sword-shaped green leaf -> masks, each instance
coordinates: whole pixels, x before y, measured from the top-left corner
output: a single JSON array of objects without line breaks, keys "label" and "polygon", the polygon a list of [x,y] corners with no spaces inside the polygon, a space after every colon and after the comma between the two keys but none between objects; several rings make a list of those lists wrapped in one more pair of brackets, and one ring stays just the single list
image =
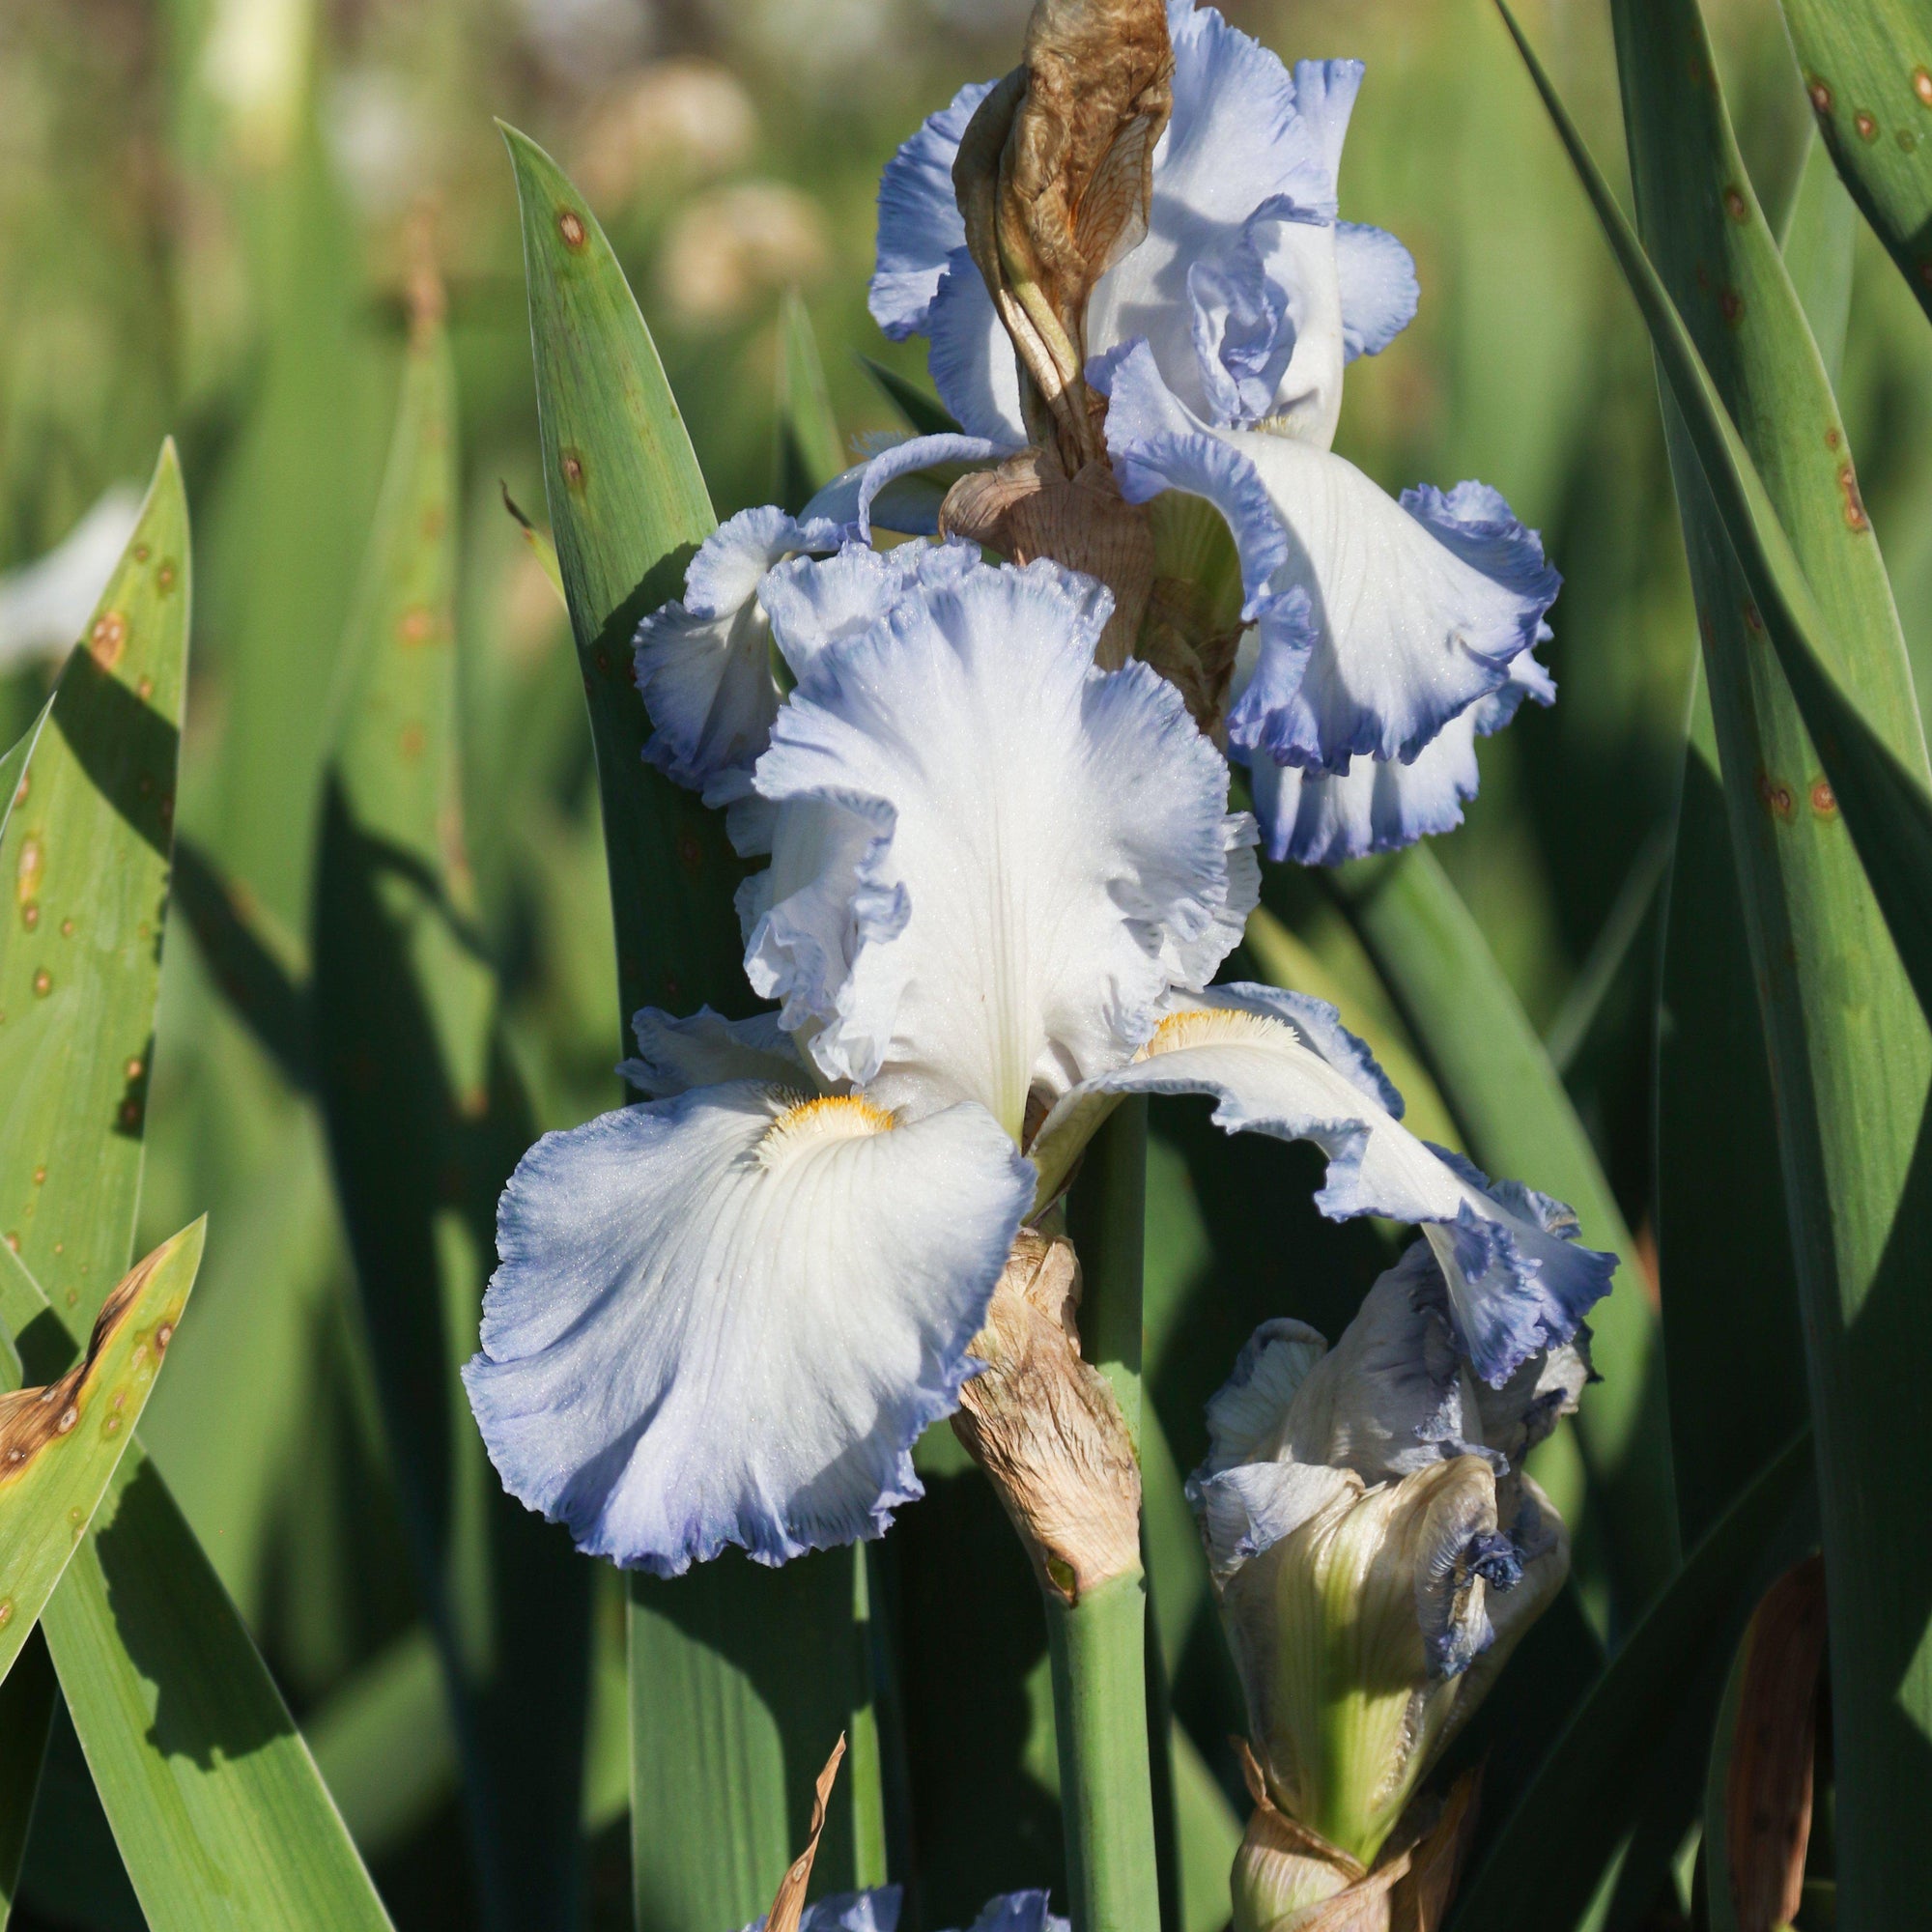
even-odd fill
[{"label": "sword-shaped green leaf", "polygon": [[1593,1479],[1607,1509],[1616,1571],[1627,1609],[1635,1610],[1669,1575],[1676,1556],[1669,1455],[1654,1317],[1643,1288],[1643,1265],[1594,1149],[1540,1039],[1469,911],[1430,850],[1422,845],[1392,857],[1364,860],[1337,869],[1333,883],[1434,1072],[1474,1160],[1494,1177],[1520,1180],[1569,1202],[1579,1217],[1583,1241],[1617,1254],[1621,1263],[1612,1293],[1592,1311],[1593,1353],[1603,1379],[1577,1413],[1577,1425]]},{"label": "sword-shaped green leaf", "polygon": [[[588,206],[551,159],[525,136],[505,128],[520,199],[547,497],[593,726],[615,925],[622,1021],[645,1002],[687,1012],[702,1002],[730,1012],[750,1007],[732,898],[739,874],[716,816],[641,761],[648,722],[632,678],[632,639],[639,617],[681,591],[685,565],[714,523],[706,489],[653,343],[615,257]],[[768,1571],[728,1557],[675,1581],[633,1578],[630,1628],[633,1880],[637,1924],[653,1932],[712,1932],[757,1918],[807,1832],[816,1776],[833,1742],[867,1698],[852,1552],[834,1550]],[[829,1889],[854,1884],[859,1848],[879,1842],[878,1820],[854,1821],[849,1788],[836,1787],[814,1880]]]},{"label": "sword-shaped green leaf", "polygon": [[189,583],[187,514],[173,445],[164,449],[137,528],[61,679],[47,718],[16,781],[0,849],[0,1233],[37,1276],[56,1282],[83,1328],[128,1265],[137,1203],[171,848],[179,729],[185,676]]},{"label": "sword-shaped green leaf", "polygon": [[[1690,319],[1679,309],[1512,20],[1511,26],[1648,324],[1694,464],[1681,450],[1677,469],[1706,612],[1744,602],[1742,631],[1707,630],[1706,657],[1767,1038],[1806,1339],[1832,1617],[1841,1881],[1849,1923],[1909,1918],[1923,1889],[1913,1851],[1932,1820],[1923,1767],[1932,1728],[1932,1547],[1891,1531],[1918,1504],[1913,1469],[1932,1451],[1932,1417],[1919,1400],[1915,1370],[1932,1348],[1932,1317],[1920,1289],[1932,1260],[1932,1177],[1920,1152],[1932,1061],[1922,1008],[1932,990],[1932,796],[1912,681],[1823,369],[1748,190],[1726,171],[1734,151],[1709,76],[1651,59],[1626,75],[1640,208]],[[1702,546],[1729,540],[1747,598],[1698,563]],[[1756,313],[1737,283],[1713,282],[1713,264],[1755,273]],[[1768,637],[1797,707],[1794,717],[1771,678],[1759,636]],[[1719,537],[1695,509],[1697,469],[1722,523]],[[1694,15],[1678,14],[1677,34],[1696,32]]]},{"label": "sword-shaped green leaf", "polygon": [[[82,1349],[105,1291],[127,1271],[138,1206],[146,1080],[165,913],[179,721],[188,633],[188,525],[173,447],[166,448],[129,547],[57,690],[0,839],[0,875],[13,889],[0,928],[0,1199],[20,1215],[19,1240],[0,1249],[0,1318],[31,1380],[53,1381]],[[41,1622],[66,1701],[144,1914],[160,1930],[387,1926],[387,1919],[274,1684],[160,1477],[137,1442],[124,1457]],[[66,952],[67,1002],[43,952],[49,941]],[[43,1255],[56,1293],[51,1305],[28,1261]]]},{"label": "sword-shaped green leaf", "polygon": [[493,1261],[496,1199],[537,1129],[501,1040],[496,975],[477,948],[462,833],[457,743],[455,380],[435,292],[419,297],[387,472],[348,638],[324,801],[311,935],[314,1060],[381,1406],[424,1602],[455,1709],[486,1924],[509,1928],[567,1927],[577,1918],[580,1795],[584,1743],[590,1571],[561,1531],[540,1521],[500,1489],[471,1420],[457,1373],[475,1348],[481,1295]]},{"label": "sword-shaped green leaf", "polygon": [[1932,15],[1919,0],[1782,0],[1784,14],[1817,123],[1836,168],[1928,315],[1932,313]]},{"label": "sword-shaped green leaf", "polygon": [[204,1219],[151,1252],[110,1293],[100,1308],[83,1359],[55,1381],[0,1395],[0,1681],[7,1676],[86,1529],[128,1446],[191,1292],[206,1237]]},{"label": "sword-shaped green leaf", "polygon": [[809,311],[796,291],[787,291],[780,308],[775,452],[776,500],[794,513],[845,468],[844,446],[833,410],[816,338]]}]

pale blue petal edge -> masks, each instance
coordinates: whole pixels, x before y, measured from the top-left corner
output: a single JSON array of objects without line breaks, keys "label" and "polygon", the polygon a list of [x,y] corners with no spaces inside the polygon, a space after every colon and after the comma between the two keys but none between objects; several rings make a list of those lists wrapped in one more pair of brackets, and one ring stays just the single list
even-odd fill
[{"label": "pale blue petal edge", "polygon": [[926,328],[928,312],[950,254],[966,242],[964,224],[956,204],[951,170],[960,142],[976,109],[998,83],[991,80],[963,86],[947,107],[930,116],[886,165],[879,186],[876,265],[868,295],[869,311],[889,339],[902,340]]},{"label": "pale blue petal edge", "polygon": [[1419,288],[1413,260],[1407,248],[1392,234],[1376,227],[1343,221],[1336,225],[1336,258],[1341,299],[1345,359],[1381,353],[1413,319],[1419,303]]}]

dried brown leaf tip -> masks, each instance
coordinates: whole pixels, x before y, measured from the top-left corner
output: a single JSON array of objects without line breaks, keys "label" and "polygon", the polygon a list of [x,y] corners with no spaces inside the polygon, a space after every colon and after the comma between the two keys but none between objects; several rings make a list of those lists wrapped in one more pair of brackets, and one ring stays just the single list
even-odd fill
[{"label": "dried brown leaf tip", "polygon": [[803,1851],[787,1869],[765,1920],[765,1932],[797,1932],[815,1857],[826,1821],[830,1795],[846,1749],[846,1737],[841,1733],[817,1779],[808,1841]]},{"label": "dried brown leaf tip", "polygon": [[1029,24],[1024,63],[982,101],[961,143],[952,175],[970,247],[1018,354],[1033,439],[1056,446],[1067,476],[1104,456],[1099,404],[1084,384],[1086,307],[1094,286],[1147,233],[1153,153],[1172,109],[1173,56],[1163,0],[1037,0]]},{"label": "dried brown leaf tip", "polygon": [[1801,1904],[1812,1809],[1818,1687],[1825,1655],[1826,1601],[1822,1560],[1813,1555],[1776,1580],[1760,1603],[1747,1632],[1726,1791],[1726,1856],[1737,1932],[1769,1932],[1795,1919]]},{"label": "dried brown leaf tip", "polygon": [[[151,1276],[171,1250],[165,1245],[144,1259],[109,1294],[99,1313],[85,1356],[54,1383],[0,1396],[0,1484],[26,1471],[37,1455],[49,1444],[71,1434],[79,1420],[88,1381],[97,1362],[133,1308]],[[157,1327],[153,1343],[158,1354],[172,1337],[172,1326],[166,1322]]]},{"label": "dried brown leaf tip", "polygon": [[989,1476],[1043,1583],[1068,1602],[1139,1565],[1140,1476],[1122,1413],[1106,1378],[1081,1358],[1075,1319],[1080,1290],[1079,1267],[1070,1242],[1028,1229],[1020,1231],[971,1354],[987,1367],[965,1384],[952,1425],[959,1439]]}]

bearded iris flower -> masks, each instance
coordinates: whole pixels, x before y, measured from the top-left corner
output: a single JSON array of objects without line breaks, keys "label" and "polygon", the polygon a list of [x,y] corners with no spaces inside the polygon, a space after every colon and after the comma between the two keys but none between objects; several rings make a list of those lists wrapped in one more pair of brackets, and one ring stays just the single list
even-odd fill
[{"label": "bearded iris flower", "polygon": [[[1454,1288],[1431,1246],[1420,1241],[1376,1284],[1336,1349],[1299,1321],[1274,1321],[1259,1329],[1209,1407],[1210,1456],[1188,1484],[1249,1711],[1259,1807],[1236,1873],[1236,1926],[1248,1932],[1361,1879],[1375,1864],[1424,1776],[1568,1574],[1568,1540],[1561,1519],[1521,1466],[1526,1453],[1574,1408],[1589,1374],[1586,1329],[1533,1351],[1498,1386],[1473,1371],[1454,1306]],[[1521,1206],[1552,1240],[1574,1238],[1574,1223],[1555,1202],[1524,1196]],[[1286,1818],[1324,1855],[1283,1857]]]},{"label": "bearded iris flower", "polygon": [[1444,1269],[1456,1333],[1487,1377],[1504,1382],[1537,1348],[1571,1336],[1614,1264],[1548,1234],[1524,1203],[1408,1134],[1394,1091],[1328,1007],[1265,987],[1209,987],[1257,897],[1252,820],[1227,810],[1228,769],[1172,687],[1142,663],[1104,672],[1093,661],[1111,605],[1105,588],[1050,563],[990,567],[965,545],[912,543],[885,556],[859,546],[767,570],[756,598],[795,687],[773,710],[763,752],[729,790],[738,849],[770,860],[740,895],[750,984],[778,1009],[751,1021],[639,1013],[630,1078],[650,1099],[538,1143],[505,1190],[479,1354],[465,1375],[479,1425],[505,1485],[601,1556],[672,1575],[734,1543],[767,1563],[884,1531],[896,1505],[920,1493],[909,1451],[923,1427],[954,1408],[1013,1236],[1063,1192],[1085,1141],[1125,1094],[1207,1093],[1222,1126],[1315,1141],[1330,1154],[1323,1211],[1422,1222]]},{"label": "bearded iris flower", "polygon": [[[1173,115],[1154,154],[1146,237],[1098,278],[1086,308],[1087,381],[1106,398],[1105,441],[1122,493],[1133,504],[1177,493],[1204,499],[1226,522],[1239,555],[1243,648],[1224,724],[1229,753],[1249,767],[1268,856],[1329,864],[1454,827],[1476,787],[1474,738],[1506,724],[1525,696],[1548,704],[1554,687],[1532,654],[1561,581],[1499,495],[1477,484],[1409,491],[1397,502],[1332,450],[1346,363],[1386,347],[1413,316],[1418,291],[1409,255],[1391,235],[1338,218],[1340,151],[1363,70],[1352,60],[1302,61],[1293,70],[1193,0],[1170,0]],[[935,384],[970,438],[1006,456],[1028,443],[1016,362],[953,201],[952,161],[990,83],[966,89],[899,151],[883,180],[872,313],[891,337],[926,336]],[[895,456],[895,474],[917,459],[917,444]]]}]

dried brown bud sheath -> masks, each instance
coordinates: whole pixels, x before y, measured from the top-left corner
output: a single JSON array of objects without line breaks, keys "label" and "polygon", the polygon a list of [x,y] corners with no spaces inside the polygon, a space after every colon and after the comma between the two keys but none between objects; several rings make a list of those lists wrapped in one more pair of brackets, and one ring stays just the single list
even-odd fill
[{"label": "dried brown bud sheath", "polygon": [[1105,1580],[1139,1570],[1140,1479],[1123,1417],[1105,1376],[1081,1359],[1075,1320],[1080,1273],[1071,1244],[1022,1229],[971,1353],[988,1366],[965,1384],[953,1425],[957,1436],[993,1482],[1043,1585],[1070,1604]]}]

